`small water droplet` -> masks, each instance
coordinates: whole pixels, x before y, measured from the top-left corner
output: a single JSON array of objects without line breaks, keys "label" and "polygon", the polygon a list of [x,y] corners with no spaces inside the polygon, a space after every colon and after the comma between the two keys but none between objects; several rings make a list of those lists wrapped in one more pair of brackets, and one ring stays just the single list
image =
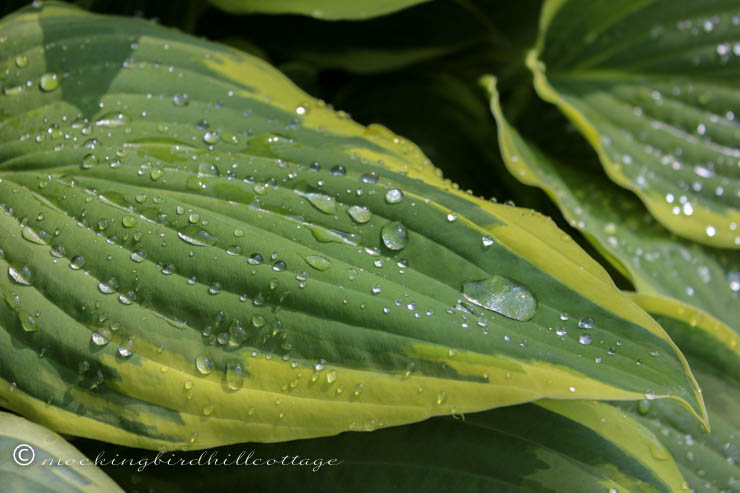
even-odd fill
[{"label": "small water droplet", "polygon": [[329,370],[331,371],[327,372],[326,377],[327,383],[331,384],[336,381],[337,377],[337,372],[334,370]]},{"label": "small water droplet", "polygon": [[76,256],[74,257],[73,257],[70,263],[70,268],[74,270],[78,270],[82,268],[84,266],[85,262],[84,258],[81,256]]},{"label": "small water droplet", "polygon": [[183,93],[173,96],[173,104],[180,107],[187,106],[189,103],[189,97],[186,93]]},{"label": "small water droplet", "polygon": [[579,337],[579,343],[583,345],[590,345],[592,341],[592,339],[591,335],[585,334],[584,334]]},{"label": "small water droplet", "polygon": [[111,339],[111,334],[107,329],[103,329],[98,331],[94,331],[91,336],[91,340],[95,345],[100,346],[104,346],[108,344]]},{"label": "small water droplet", "polygon": [[590,317],[585,317],[580,319],[578,323],[578,327],[584,329],[592,329],[594,326],[594,320]]}]

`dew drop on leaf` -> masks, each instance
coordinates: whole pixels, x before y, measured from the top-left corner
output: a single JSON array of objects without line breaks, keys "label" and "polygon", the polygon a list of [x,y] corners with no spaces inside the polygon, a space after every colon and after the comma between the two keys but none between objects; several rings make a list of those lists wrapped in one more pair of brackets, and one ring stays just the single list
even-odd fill
[{"label": "dew drop on leaf", "polygon": [[385,246],[391,250],[398,251],[406,247],[408,240],[408,232],[406,228],[402,223],[395,221],[386,224],[381,230],[381,237]]},{"label": "dew drop on leaf", "polygon": [[42,90],[46,92],[50,92],[53,91],[59,87],[59,82],[57,74],[53,73],[46,73],[41,76],[40,79],[39,85]]},{"label": "dew drop on leaf", "polygon": [[214,370],[214,364],[210,359],[203,355],[196,356],[195,365],[197,369],[201,374],[206,375],[210,373]]},{"label": "dew drop on leaf", "polygon": [[487,279],[467,282],[463,284],[463,294],[466,299],[474,304],[512,319],[522,321],[527,321],[535,315],[537,308],[537,300],[528,288],[510,279],[495,275]]},{"label": "dew drop on leaf", "polygon": [[386,202],[390,204],[395,204],[400,203],[403,199],[403,192],[399,189],[391,189],[386,193],[385,198]]},{"label": "dew drop on leaf", "polygon": [[352,220],[359,224],[364,224],[368,222],[372,219],[372,212],[366,207],[354,205],[349,207],[347,211]]},{"label": "dew drop on leaf", "polygon": [[303,258],[307,264],[313,268],[320,271],[324,271],[328,270],[331,266],[331,262],[326,258],[322,256],[318,255],[309,255]]}]

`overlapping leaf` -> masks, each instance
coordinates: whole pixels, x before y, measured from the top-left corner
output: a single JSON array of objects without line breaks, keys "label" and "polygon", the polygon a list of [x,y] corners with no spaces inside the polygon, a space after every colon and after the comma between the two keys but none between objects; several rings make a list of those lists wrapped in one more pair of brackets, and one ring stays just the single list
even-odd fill
[{"label": "overlapping leaf", "polygon": [[[231,461],[231,465],[217,468],[218,474],[203,475],[196,468],[184,469],[153,465],[140,472],[130,468],[113,467],[106,469],[123,486],[130,489],[144,484],[154,493],[178,492],[184,488],[215,489],[225,492],[239,491],[245,483],[258,484],[261,492],[290,491],[311,485],[312,490],[328,492],[354,491],[373,492],[393,487],[401,491],[447,491],[453,489],[462,493],[488,491],[577,493],[598,491],[639,492],[679,492],[685,483],[675,463],[657,437],[632,417],[606,403],[574,401],[544,401],[540,403],[503,408],[454,419],[446,417],[434,418],[421,423],[381,430],[365,435],[347,433],[334,437],[275,444],[240,445],[220,448],[203,453],[163,454],[162,460]],[[97,455],[101,450],[134,460],[151,459],[153,454],[138,450],[115,448],[95,442],[87,442],[82,445],[89,455]],[[269,459],[278,465],[266,466]]]},{"label": "overlapping leaf", "polygon": [[308,2],[303,0],[210,0],[213,4],[231,13],[248,13],[297,14],[306,15],[326,20],[349,19],[363,19],[383,15],[429,1],[427,0],[355,0],[351,1],[341,0],[320,0]]},{"label": "overlapping leaf", "polygon": [[704,409],[682,355],[651,318],[619,292],[600,266],[545,218],[533,212],[474,199],[446,182],[414,145],[378,126],[363,127],[305,95],[262,60],[138,20],[90,15],[62,4],[49,3],[12,15],[0,24],[4,70],[0,140],[0,245],[4,304],[0,310],[0,355],[0,391],[10,408],[60,431],[144,447],[203,447],[245,441],[274,441],[373,429],[455,412],[469,412],[543,398],[637,399],[649,393],[687,403],[701,417]]},{"label": "overlapping leaf", "polygon": [[686,354],[701,386],[706,400],[713,432],[709,433],[690,420],[685,420],[681,409],[666,402],[645,401],[632,405],[621,405],[657,435],[675,459],[684,477],[693,491],[730,492],[740,492],[740,409],[740,337],[727,326],[705,312],[671,299],[657,296],[634,295],[633,299],[656,318]]},{"label": "overlapping leaf", "polygon": [[582,131],[597,151],[610,177],[639,196],[656,218],[673,232],[702,243],[725,248],[740,248],[740,166],[740,125],[740,37],[740,10],[735,0],[653,0],[642,2],[627,0],[557,0],[546,4],[541,17],[541,39],[528,61],[535,74],[535,85],[541,97],[557,104]]},{"label": "overlapping leaf", "polygon": [[119,492],[123,491],[91,461],[56,433],[20,417],[4,412],[0,412],[0,475],[4,491],[77,493]]},{"label": "overlapping leaf", "polygon": [[738,330],[740,318],[740,256],[732,251],[716,249],[694,243],[675,236],[653,220],[636,197],[609,182],[588,150],[579,153],[582,143],[569,137],[560,120],[550,118],[551,107],[540,102],[532,112],[540,117],[538,138],[545,136],[549,154],[543,153],[537,146],[525,140],[509,123],[503,113],[493,79],[488,79],[486,85],[491,95],[491,106],[498,124],[500,146],[504,160],[511,173],[524,183],[540,187],[553,198],[571,225],[583,232],[605,255],[618,268],[623,271],[641,293],[667,295],[703,309]]}]

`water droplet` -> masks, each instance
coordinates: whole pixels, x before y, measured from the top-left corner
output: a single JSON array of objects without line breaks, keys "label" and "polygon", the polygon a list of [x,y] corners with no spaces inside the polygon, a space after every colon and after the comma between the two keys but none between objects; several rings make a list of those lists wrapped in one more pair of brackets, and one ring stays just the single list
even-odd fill
[{"label": "water droplet", "polygon": [[279,272],[284,271],[288,268],[285,262],[281,260],[277,260],[273,263],[272,267],[272,271]]},{"label": "water droplet", "polygon": [[398,251],[403,249],[408,244],[408,233],[406,227],[399,221],[387,223],[381,230],[381,237],[385,246],[391,250]]},{"label": "water droplet", "polygon": [[372,212],[368,208],[363,206],[354,205],[349,207],[347,211],[349,215],[356,223],[363,224],[369,222],[372,218]]},{"label": "water droplet", "polygon": [[531,291],[522,285],[510,279],[496,275],[487,279],[476,281],[470,281],[463,284],[463,296],[472,303],[510,318],[521,321],[527,321],[535,315],[537,308],[537,301]]},{"label": "water droplet", "polygon": [[319,361],[314,364],[314,368],[316,371],[320,371],[324,370],[326,366],[326,362],[324,359],[320,359]]},{"label": "water droplet", "polygon": [[112,127],[116,127],[128,124],[130,122],[130,118],[125,113],[119,112],[112,112],[106,114],[102,116],[95,122],[96,126]]},{"label": "water droplet", "polygon": [[361,176],[361,180],[363,183],[370,184],[377,184],[379,180],[378,176],[376,172],[372,171],[373,172],[366,173],[362,175]]},{"label": "water droplet", "polygon": [[18,55],[15,60],[15,63],[18,68],[22,68],[28,65],[28,57],[24,55]]},{"label": "water droplet", "polygon": [[302,195],[316,208],[322,212],[328,214],[335,214],[337,209],[336,201],[335,198],[324,194],[316,193],[307,193]]},{"label": "water droplet", "polygon": [[122,225],[127,228],[131,228],[135,226],[136,222],[136,218],[133,216],[124,216],[122,219]]},{"label": "water droplet", "polygon": [[488,247],[494,244],[494,240],[492,236],[490,235],[486,235],[482,237],[482,245],[487,248]]},{"label": "water droplet", "polygon": [[98,161],[97,157],[93,154],[88,154],[83,157],[81,165],[82,170],[83,169],[89,169],[94,167],[98,165]]},{"label": "water droplet", "polygon": [[129,358],[130,357],[134,354],[133,341],[129,340],[126,344],[122,345],[120,345],[118,349],[118,353],[121,357],[125,358]]},{"label": "water droplet", "polygon": [[584,334],[579,337],[579,343],[583,345],[590,345],[592,341],[592,339],[591,335],[585,334]]},{"label": "water droplet", "polygon": [[216,295],[220,293],[222,288],[221,284],[218,282],[213,282],[209,288],[208,289],[209,294],[214,295]]},{"label": "water droplet", "polygon": [[82,268],[84,266],[85,262],[84,258],[81,256],[76,256],[74,257],[73,257],[70,263],[70,268],[74,270],[78,270]]},{"label": "water droplet", "polygon": [[441,405],[444,404],[447,400],[447,393],[443,391],[442,391],[437,394],[436,403],[437,405]]},{"label": "water droplet", "polygon": [[173,104],[180,107],[187,106],[189,103],[189,97],[186,93],[183,93],[173,96]]},{"label": "water droplet", "polygon": [[254,265],[258,265],[264,263],[264,258],[261,254],[257,253],[252,253],[248,258],[248,263]]},{"label": "water droplet", "polygon": [[243,375],[244,371],[241,362],[238,360],[228,360],[226,363],[226,376],[227,384],[231,390],[237,391],[242,387],[243,383]]},{"label": "water droplet", "polygon": [[209,144],[215,144],[218,142],[219,138],[219,134],[215,132],[209,131],[205,133],[203,137],[203,141]]},{"label": "water droplet", "polygon": [[32,285],[33,277],[31,270],[28,266],[24,266],[19,269],[9,266],[8,269],[8,274],[16,283],[29,286]]},{"label": "water droplet", "polygon": [[592,329],[594,326],[594,320],[590,317],[585,317],[580,319],[578,323],[578,327],[584,329]]},{"label": "water droplet", "polygon": [[22,328],[27,332],[33,332],[38,329],[36,317],[28,313],[21,311],[19,314],[19,318]]},{"label": "water droplet", "polygon": [[334,370],[329,370],[331,371],[327,372],[326,377],[327,383],[331,384],[336,381],[337,377],[337,372]]},{"label": "water droplet", "polygon": [[372,287],[371,292],[374,295],[381,293],[382,289],[380,285],[376,285]]},{"label": "water droplet", "polygon": [[91,336],[91,340],[95,345],[100,346],[104,346],[108,344],[111,339],[111,334],[107,329],[103,329],[99,331],[94,331]]},{"label": "water droplet", "polygon": [[199,164],[197,172],[198,176],[203,177],[216,177],[220,176],[218,168],[212,163],[203,162]]},{"label": "water droplet", "polygon": [[564,336],[568,333],[567,332],[566,328],[562,327],[558,327],[560,328],[556,328],[555,331],[558,336]]},{"label": "water droplet", "polygon": [[457,221],[457,215],[453,213],[450,213],[446,215],[448,223],[449,222],[453,222]]},{"label": "water droplet", "polygon": [[197,369],[201,374],[206,375],[212,372],[215,367],[212,361],[207,357],[203,355],[196,356],[195,365]]},{"label": "water droplet", "polygon": [[346,174],[346,169],[341,165],[336,165],[330,169],[330,174],[336,176],[345,176]]},{"label": "water droplet", "polygon": [[42,90],[46,92],[50,92],[53,91],[59,87],[59,82],[57,74],[53,73],[46,73],[41,76],[40,79],[39,85]]},{"label": "water droplet", "polygon": [[21,233],[22,237],[28,241],[37,244],[42,245],[46,245],[46,242],[41,238],[40,234],[31,228],[27,226],[22,228]]},{"label": "water droplet", "polygon": [[305,262],[312,267],[320,271],[324,271],[328,270],[331,266],[330,261],[326,258],[322,256],[316,255],[309,255],[304,258]]},{"label": "water droplet", "polygon": [[177,232],[178,237],[185,242],[195,246],[210,246],[215,245],[219,239],[212,235],[207,231],[193,224],[192,224]]},{"label": "water droplet", "polygon": [[386,202],[390,204],[395,204],[400,203],[403,199],[403,192],[399,189],[391,189],[386,193],[385,198]]}]

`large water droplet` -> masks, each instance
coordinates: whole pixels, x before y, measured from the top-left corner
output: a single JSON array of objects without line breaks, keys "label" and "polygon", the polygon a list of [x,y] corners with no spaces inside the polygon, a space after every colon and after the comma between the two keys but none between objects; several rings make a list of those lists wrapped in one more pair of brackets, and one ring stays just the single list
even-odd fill
[{"label": "large water droplet", "polygon": [[9,266],[8,269],[8,274],[16,283],[29,286],[32,285],[33,277],[31,270],[28,266],[24,266],[19,269]]},{"label": "large water droplet", "polygon": [[369,222],[372,218],[372,212],[366,207],[354,205],[349,207],[347,211],[351,218],[357,223],[362,224]]},{"label": "large water droplet", "polygon": [[390,204],[396,204],[402,201],[403,197],[403,192],[399,189],[391,189],[386,193],[385,198],[386,202]]},{"label": "large water droplet", "polygon": [[44,91],[49,92],[53,91],[59,87],[59,82],[57,74],[53,73],[46,73],[41,76],[39,84],[40,88]]},{"label": "large water droplet", "polygon": [[210,359],[203,355],[196,356],[195,364],[197,369],[201,374],[206,375],[210,373],[214,370],[215,366]]},{"label": "large water droplet", "polygon": [[537,301],[531,291],[524,286],[510,279],[496,275],[487,279],[463,283],[463,293],[466,299],[472,303],[510,318],[521,321],[527,321],[535,315],[537,308]]},{"label": "large water droplet", "polygon": [[112,127],[116,127],[128,124],[131,119],[125,113],[119,112],[112,112],[104,115],[99,118],[96,122],[96,126]]},{"label": "large water droplet", "polygon": [[106,329],[101,330],[93,332],[91,336],[91,340],[95,345],[100,346],[104,346],[110,342],[111,338],[111,333]]},{"label": "large water droplet", "polygon": [[46,243],[39,235],[36,231],[31,228],[27,226],[22,229],[22,237],[28,241],[36,244],[45,245]]},{"label": "large water droplet", "polygon": [[78,270],[82,268],[84,266],[85,262],[84,258],[81,256],[76,256],[74,257],[73,257],[70,263],[70,268],[74,270]]},{"label": "large water droplet", "polygon": [[189,225],[177,233],[179,238],[187,243],[197,246],[211,246],[217,243],[218,239],[207,231],[195,225]]},{"label": "large water droplet", "polygon": [[398,251],[403,249],[408,244],[408,233],[406,227],[401,223],[396,221],[388,223],[381,229],[381,237],[385,246],[391,250]]},{"label": "large water droplet", "polygon": [[309,255],[303,258],[309,266],[320,271],[324,271],[328,270],[331,266],[331,262],[326,258],[322,256],[316,255]]},{"label": "large water droplet", "polygon": [[307,193],[302,195],[315,207],[322,212],[328,214],[335,214],[337,209],[336,202],[335,198],[324,194],[316,193]]},{"label": "large water droplet", "polygon": [[227,384],[229,388],[235,391],[241,388],[243,384],[243,374],[244,372],[242,364],[239,360],[228,360],[226,363],[226,376]]}]

